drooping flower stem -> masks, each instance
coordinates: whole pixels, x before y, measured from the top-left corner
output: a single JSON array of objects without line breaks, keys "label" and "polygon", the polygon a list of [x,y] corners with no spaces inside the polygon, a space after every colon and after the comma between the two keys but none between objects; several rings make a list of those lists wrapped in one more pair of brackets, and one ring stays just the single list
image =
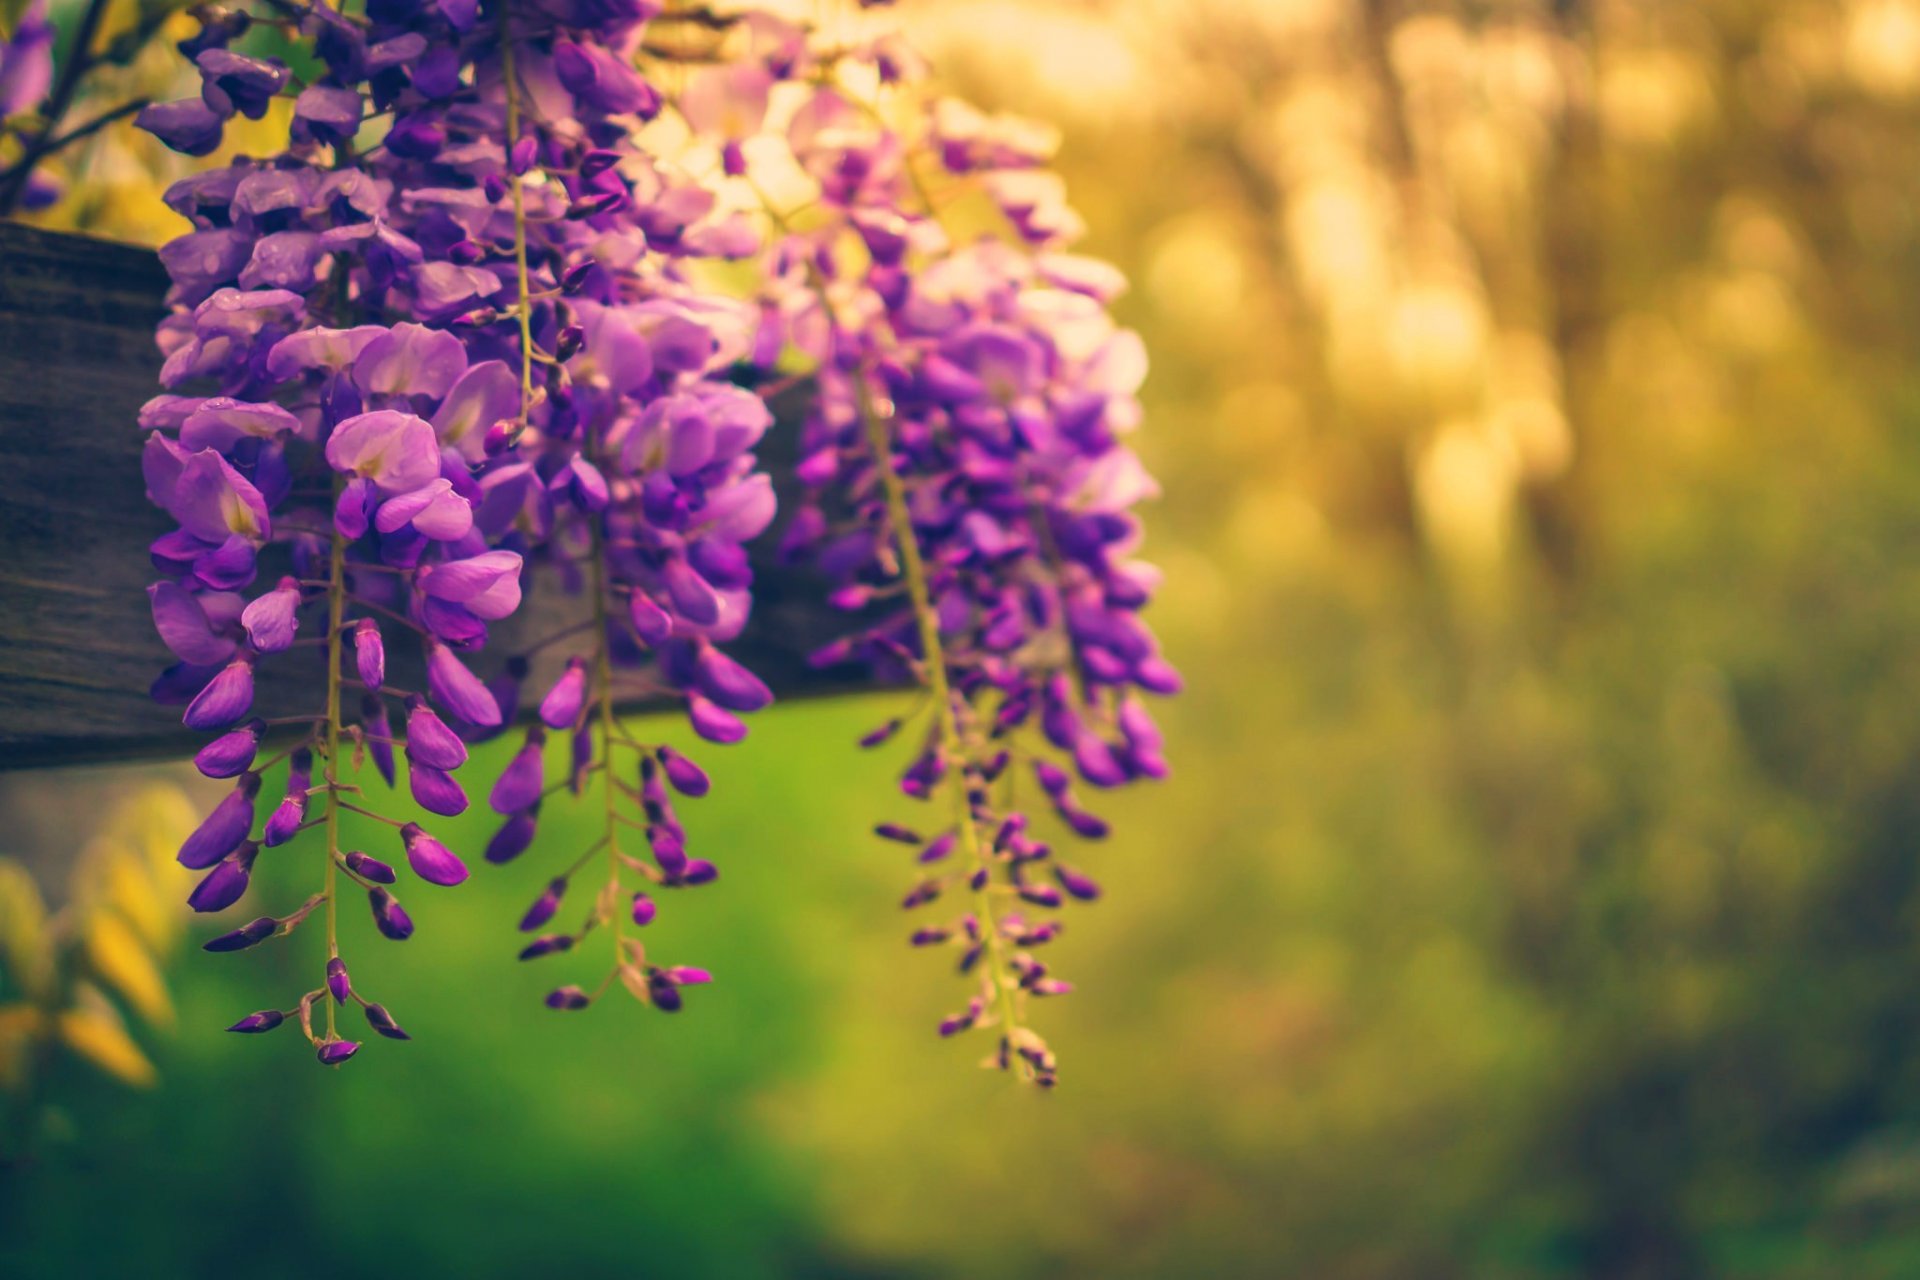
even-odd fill
[{"label": "drooping flower stem", "polygon": [[[617,902],[621,873],[622,854],[619,845],[620,815],[616,809],[618,783],[611,763],[617,730],[614,708],[613,677],[608,638],[609,614],[607,603],[609,585],[606,559],[605,512],[591,514],[588,520],[591,541],[590,566],[595,635],[594,682],[597,693],[600,743],[597,758],[603,774],[605,841],[608,850],[609,886],[607,900]],[[609,922],[614,939],[614,963],[616,971],[623,960],[622,914],[616,907]]]},{"label": "drooping flower stem", "polygon": [[[339,838],[341,706],[344,618],[346,595],[345,561],[346,539],[336,527],[330,534],[328,602],[326,725],[325,729],[326,831],[326,866],[324,887],[328,960],[338,957],[336,870],[341,854]],[[336,1036],[335,1002],[326,1002],[328,1040]],[[336,496],[344,487],[343,479],[335,477]]]},{"label": "drooping flower stem", "polygon": [[527,424],[533,397],[532,369],[533,353],[528,254],[523,181],[515,155],[520,136],[521,110],[513,40],[510,31],[511,5],[502,0],[498,7],[497,23],[506,111],[507,178],[513,213],[517,300],[515,311],[519,329],[521,399],[517,422],[523,430]]},{"label": "drooping flower stem", "polygon": [[970,795],[970,753],[949,679],[939,624],[903,483],[892,462],[892,442],[888,419],[874,402],[865,368],[854,372],[856,406],[881,480],[905,584],[920,637],[925,678],[938,717],[937,728],[943,753],[949,755],[956,825],[963,853],[972,866],[973,897],[986,951],[986,978],[993,988],[1002,1024],[1002,1048],[1008,1058],[1021,1060],[1023,1072],[1032,1075],[1031,1065],[1011,1051],[1019,1023],[1012,979],[1004,958],[1004,941],[995,916],[991,893],[992,868],[974,816]]}]

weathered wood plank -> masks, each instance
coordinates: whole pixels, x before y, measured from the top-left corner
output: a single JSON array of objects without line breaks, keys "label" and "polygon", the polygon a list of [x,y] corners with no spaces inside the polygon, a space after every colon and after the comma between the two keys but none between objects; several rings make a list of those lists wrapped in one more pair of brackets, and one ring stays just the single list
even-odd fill
[{"label": "weathered wood plank", "polygon": [[[168,281],[151,250],[0,223],[0,768],[187,754],[200,740],[180,725],[177,710],[152,705],[146,688],[170,658],[152,631],[144,588],[154,577],[145,549],[169,524],[144,498],[135,411],[155,391],[159,359],[152,336]],[[810,670],[804,655],[845,627],[807,576],[771,563],[771,539],[761,539],[753,621],[732,650],[784,698],[844,690],[846,676]],[[311,685],[286,686],[287,661],[263,663],[260,705],[266,715],[312,710]],[[525,613],[540,613],[543,632],[561,626],[580,603],[541,595]],[[399,653],[394,681],[418,687]],[[776,431],[765,451],[778,461],[787,433]],[[554,671],[566,655],[558,646],[541,658]],[[508,646],[523,618],[499,633]]]}]

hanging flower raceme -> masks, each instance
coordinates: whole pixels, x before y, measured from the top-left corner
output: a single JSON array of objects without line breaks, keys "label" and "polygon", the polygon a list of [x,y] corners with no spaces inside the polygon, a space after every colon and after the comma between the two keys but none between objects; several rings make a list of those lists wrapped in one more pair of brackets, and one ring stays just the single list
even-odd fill
[{"label": "hanging flower raceme", "polygon": [[[700,969],[653,965],[636,934],[659,910],[653,893],[713,882],[715,865],[691,854],[670,794],[704,795],[706,775],[667,745],[643,742],[615,717],[615,703],[632,698],[680,700],[697,734],[723,744],[745,735],[743,715],[771,701],[767,687],[723,651],[748,619],[752,576],[743,548],[774,516],[773,487],[752,452],[772,420],[760,397],[725,380],[749,352],[755,312],[690,285],[689,269],[697,260],[746,256],[759,245],[743,218],[718,214],[713,192],[664,172],[629,139],[660,108],[660,96],[629,64],[638,34],[626,18],[562,32],[544,12],[513,9],[499,27],[504,125],[513,159],[503,193],[512,208],[515,292],[531,302],[509,318],[470,314],[459,322],[468,333],[495,331],[528,392],[523,414],[491,427],[483,448],[499,456],[483,479],[482,529],[525,540],[531,571],[584,598],[581,621],[534,640],[533,650],[568,644],[572,652],[551,685],[526,692],[537,717],[487,796],[504,821],[486,851],[490,862],[510,862],[531,847],[553,793],[600,792],[601,835],[564,866],[545,871],[544,886],[521,920],[524,960],[574,951],[596,929],[612,937],[604,970],[592,990],[564,984],[546,999],[552,1009],[583,1009],[618,980],[635,998],[664,1012],[681,1008],[680,988],[706,978]],[[502,672],[508,700],[519,706],[531,650]],[[576,880],[595,881],[581,912],[565,905]],[[550,756],[562,754],[558,782],[547,783]],[[557,917],[579,922],[561,932],[548,928]]]},{"label": "hanging flower raceme", "polygon": [[[1131,507],[1155,489],[1123,437],[1136,426],[1144,356],[1136,336],[1115,326],[1106,307],[1124,283],[1110,266],[1065,252],[1080,226],[1043,162],[1052,141],[1037,127],[986,118],[954,102],[928,103],[911,82],[918,63],[894,40],[886,38],[811,60],[776,41],[761,70],[805,89],[782,130],[760,137],[781,172],[810,175],[790,217],[762,197],[780,236],[766,256],[763,353],[785,346],[811,359],[818,392],[804,426],[798,472],[811,496],[789,525],[784,552],[809,558],[835,582],[834,603],[864,613],[861,628],[816,656],[823,665],[854,661],[917,679],[929,692],[901,789],[912,798],[944,802],[931,825],[880,824],[879,836],[911,847],[920,873],[903,906],[956,913],[913,931],[913,945],[954,947],[961,973],[978,977],[978,994],[939,1027],[944,1036],[978,1025],[997,1031],[992,1064],[1053,1084],[1054,1055],[1026,1023],[1027,1002],[1070,990],[1033,952],[1061,930],[1053,909],[1100,895],[1096,881],[1061,857],[1015,789],[1038,795],[1063,833],[1099,840],[1108,829],[1077,794],[1165,774],[1157,731],[1139,694],[1173,692],[1180,682],[1140,617],[1156,575],[1135,557],[1141,526]],[[968,244],[952,244],[927,191],[997,209],[998,229]],[[907,727],[891,722],[867,737],[873,746]],[[687,96],[694,121],[707,109],[698,85]],[[722,164],[740,148],[721,139]]]}]

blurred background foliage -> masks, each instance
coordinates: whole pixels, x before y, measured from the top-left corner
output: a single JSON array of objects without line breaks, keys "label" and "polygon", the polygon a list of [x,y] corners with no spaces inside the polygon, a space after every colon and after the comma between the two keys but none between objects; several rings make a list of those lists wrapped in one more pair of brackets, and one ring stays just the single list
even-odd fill
[{"label": "blurred background foliage", "polygon": [[[1057,959],[1081,989],[1045,1011],[1066,1071],[1056,1096],[1015,1090],[930,1033],[954,991],[890,909],[909,873],[865,838],[898,763],[852,750],[889,698],[776,708],[741,748],[703,751],[717,785],[689,825],[728,876],[657,925],[662,946],[719,974],[675,1022],[616,1006],[561,1020],[536,1006],[551,976],[512,965],[512,922],[545,878],[534,860],[407,900],[421,931],[397,957],[360,921],[355,975],[418,1039],[330,1074],[294,1042],[223,1037],[212,1029],[311,982],[310,938],[238,962],[199,955],[170,971],[184,1032],[150,1044],[160,1082],[142,1096],[78,1066],[53,1080],[76,1132],[58,1154],[0,1176],[0,1274],[196,1275],[241,1263],[263,1274],[522,1274],[539,1267],[664,1276],[1296,1276],[1348,1280],[1569,1277],[1891,1278],[1920,1275],[1920,579],[1920,2],[1916,0],[1124,0],[907,0],[902,15],[958,90],[1062,126],[1062,166],[1100,252],[1136,279],[1121,308],[1154,352],[1142,449],[1167,490],[1149,517],[1167,587],[1152,616],[1192,687],[1166,708],[1173,781],[1108,803],[1118,835],[1097,857],[1109,897],[1074,918]],[[152,241],[173,229],[153,193],[180,164],[115,127],[63,159],[72,194],[37,220]],[[267,857],[255,882],[289,906],[309,891],[316,869]],[[46,775],[8,780],[0,816],[77,785]],[[72,832],[29,859],[43,887],[66,880]],[[122,74],[160,93],[167,58],[143,55]],[[486,822],[442,824],[471,850]]]}]

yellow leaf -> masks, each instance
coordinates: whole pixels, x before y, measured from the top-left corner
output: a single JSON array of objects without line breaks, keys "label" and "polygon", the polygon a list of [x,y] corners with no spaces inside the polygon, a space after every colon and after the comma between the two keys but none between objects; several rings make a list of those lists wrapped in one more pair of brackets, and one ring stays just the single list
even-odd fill
[{"label": "yellow leaf", "polygon": [[171,1026],[173,1011],[164,981],[149,951],[123,918],[111,912],[99,911],[86,921],[85,952],[88,966],[95,976],[119,992],[147,1022],[160,1027]]},{"label": "yellow leaf", "polygon": [[61,1012],[58,1019],[59,1036],[71,1050],[125,1083],[137,1087],[150,1087],[158,1077],[154,1066],[126,1031],[124,1024],[103,1001]]},{"label": "yellow leaf", "polygon": [[151,950],[157,953],[172,946],[181,931],[178,898],[164,892],[151,875],[139,854],[127,849],[116,849],[113,856],[103,859],[100,871],[100,900],[127,920]]},{"label": "yellow leaf", "polygon": [[38,886],[24,868],[8,859],[0,859],[0,976],[22,990],[35,994],[44,975],[40,957],[45,929],[46,911]]}]

